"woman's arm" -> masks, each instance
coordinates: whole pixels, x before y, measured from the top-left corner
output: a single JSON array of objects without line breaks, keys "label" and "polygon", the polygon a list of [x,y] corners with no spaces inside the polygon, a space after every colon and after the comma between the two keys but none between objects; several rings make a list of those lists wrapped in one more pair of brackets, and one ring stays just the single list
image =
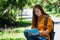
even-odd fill
[{"label": "woman's arm", "polygon": [[52,31],[53,27],[53,23],[50,17],[48,17],[47,29],[45,31],[39,32],[43,35],[44,33],[44,35],[48,34]]},{"label": "woman's arm", "polygon": [[53,23],[50,17],[48,17],[48,20],[46,32],[49,33],[52,31],[53,27]]}]

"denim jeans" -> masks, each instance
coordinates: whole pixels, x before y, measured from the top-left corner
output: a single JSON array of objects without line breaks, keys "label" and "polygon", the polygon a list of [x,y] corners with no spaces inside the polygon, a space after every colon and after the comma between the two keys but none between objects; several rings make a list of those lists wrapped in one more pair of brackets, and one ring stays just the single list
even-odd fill
[{"label": "denim jeans", "polygon": [[47,38],[40,36],[37,35],[29,36],[28,33],[30,31],[26,30],[24,32],[24,36],[25,36],[27,40],[49,40]]}]

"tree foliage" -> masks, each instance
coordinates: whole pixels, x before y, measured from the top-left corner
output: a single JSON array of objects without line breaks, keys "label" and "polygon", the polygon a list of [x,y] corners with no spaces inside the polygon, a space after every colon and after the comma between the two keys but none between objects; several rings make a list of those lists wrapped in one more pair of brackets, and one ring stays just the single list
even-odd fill
[{"label": "tree foliage", "polygon": [[[1,25],[3,21],[5,23],[3,24],[10,23],[11,23],[15,21],[16,19],[16,15],[19,13],[23,14],[21,12],[22,9],[23,11],[23,8],[31,8],[36,4],[40,4],[44,9],[48,9],[46,10],[52,12],[50,11],[55,10],[55,14],[56,13],[60,12],[59,9],[60,11],[60,0],[0,0],[0,19]],[[9,21],[8,22],[8,20],[9,20]],[[6,21],[7,21],[7,22],[6,23]]]}]

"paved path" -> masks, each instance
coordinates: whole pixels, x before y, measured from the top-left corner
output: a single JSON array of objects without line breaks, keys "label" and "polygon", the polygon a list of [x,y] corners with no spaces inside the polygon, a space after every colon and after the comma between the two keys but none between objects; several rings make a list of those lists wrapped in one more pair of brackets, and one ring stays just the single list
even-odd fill
[{"label": "paved path", "polygon": [[55,35],[54,40],[60,40],[60,18],[58,18],[52,17],[53,21],[55,22],[54,27]]},{"label": "paved path", "polygon": [[55,30],[56,34],[55,35],[55,39],[53,40],[60,40],[60,22],[59,24],[55,24]]}]

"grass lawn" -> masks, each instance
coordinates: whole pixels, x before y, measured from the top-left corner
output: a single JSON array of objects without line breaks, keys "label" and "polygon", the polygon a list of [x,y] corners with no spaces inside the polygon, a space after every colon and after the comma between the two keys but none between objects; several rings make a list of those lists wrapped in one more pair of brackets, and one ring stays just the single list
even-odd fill
[{"label": "grass lawn", "polygon": [[7,29],[6,27],[3,31],[3,29],[0,29],[0,40],[26,40],[24,36],[23,31],[26,29],[30,29],[31,27],[31,21],[29,20],[23,20],[22,22],[18,22],[20,21],[16,22],[16,23],[12,29],[10,28]]},{"label": "grass lawn", "polygon": [[30,29],[30,25],[29,27],[23,27],[10,29],[0,30],[1,31],[0,34],[0,40],[25,40],[25,38],[23,32],[25,29]]}]

